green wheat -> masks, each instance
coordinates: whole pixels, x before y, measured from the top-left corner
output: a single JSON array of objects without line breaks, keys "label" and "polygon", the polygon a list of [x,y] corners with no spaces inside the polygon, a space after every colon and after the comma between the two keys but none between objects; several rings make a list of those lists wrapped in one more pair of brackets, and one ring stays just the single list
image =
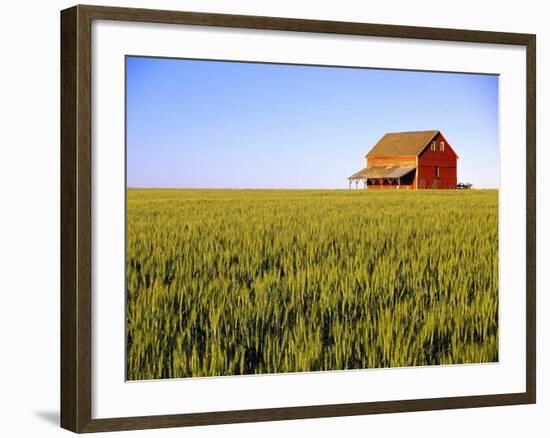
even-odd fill
[{"label": "green wheat", "polygon": [[130,380],[411,366],[492,362],[498,360],[498,192],[494,190],[444,191],[202,190],[127,190],[127,293],[126,297],[127,351],[127,375]]}]

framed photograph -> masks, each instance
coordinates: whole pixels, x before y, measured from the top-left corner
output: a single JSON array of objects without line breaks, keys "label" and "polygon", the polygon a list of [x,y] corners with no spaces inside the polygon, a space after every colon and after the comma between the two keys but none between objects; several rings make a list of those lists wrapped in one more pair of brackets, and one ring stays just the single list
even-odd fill
[{"label": "framed photograph", "polygon": [[77,6],[61,11],[61,427],[77,432],[89,432],[278,420],[535,403],[535,35],[468,30],[87,6]]}]

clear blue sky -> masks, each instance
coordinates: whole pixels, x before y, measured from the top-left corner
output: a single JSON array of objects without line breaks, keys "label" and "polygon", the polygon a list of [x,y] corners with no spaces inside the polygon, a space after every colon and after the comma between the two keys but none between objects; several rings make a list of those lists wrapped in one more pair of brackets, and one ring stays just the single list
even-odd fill
[{"label": "clear blue sky", "polygon": [[440,129],[459,156],[458,179],[478,187],[498,187],[498,77],[489,75],[418,72],[346,68],[127,57],[127,187],[242,188],[347,188],[347,177],[364,167],[364,156],[385,132]]}]

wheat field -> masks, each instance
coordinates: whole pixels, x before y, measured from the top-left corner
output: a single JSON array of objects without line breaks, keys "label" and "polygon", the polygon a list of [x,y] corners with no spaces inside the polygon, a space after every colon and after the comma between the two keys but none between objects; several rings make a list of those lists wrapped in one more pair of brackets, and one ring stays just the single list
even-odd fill
[{"label": "wheat field", "polygon": [[127,378],[131,380],[434,365],[493,362],[498,360],[498,192],[494,190],[440,191],[244,190],[127,189],[126,325],[127,347]]}]

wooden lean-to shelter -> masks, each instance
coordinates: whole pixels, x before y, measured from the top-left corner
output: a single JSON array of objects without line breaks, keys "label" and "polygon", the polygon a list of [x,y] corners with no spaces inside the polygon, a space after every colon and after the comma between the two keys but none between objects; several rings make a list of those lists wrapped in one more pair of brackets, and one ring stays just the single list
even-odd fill
[{"label": "wooden lean-to shelter", "polygon": [[391,133],[386,133],[372,148],[365,157],[365,167],[348,178],[350,189],[354,182],[357,189],[361,181],[366,189],[396,188],[417,189],[455,189],[457,185],[457,155],[439,130],[418,131]]}]

